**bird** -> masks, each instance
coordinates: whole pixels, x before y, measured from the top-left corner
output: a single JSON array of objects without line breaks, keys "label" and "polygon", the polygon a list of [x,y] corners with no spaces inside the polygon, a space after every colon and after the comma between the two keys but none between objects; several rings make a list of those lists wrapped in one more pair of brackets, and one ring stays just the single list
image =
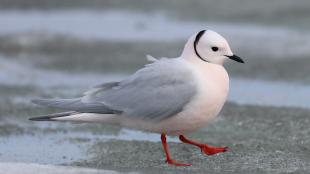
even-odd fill
[{"label": "bird", "polygon": [[66,110],[63,112],[29,118],[33,121],[64,121],[98,123],[118,125],[122,127],[160,134],[163,148],[166,158],[166,163],[173,166],[190,166],[193,164],[180,162],[173,159],[170,155],[166,136],[178,136],[181,142],[198,147],[205,155],[213,155],[228,151],[227,147],[215,147],[188,139],[185,135],[196,131],[215,119],[221,110],[226,100],[229,90],[229,77],[227,72],[223,65],[225,61],[229,59],[241,63],[245,63],[242,59],[233,53],[226,39],[215,31],[208,29],[192,34],[185,45],[180,57],[170,58],[163,57],[158,59],[151,56],[146,56],[150,62],[130,76],[122,80],[109,82],[98,85],[85,92],[81,97],[69,99],[37,99],[31,100],[34,104]]}]

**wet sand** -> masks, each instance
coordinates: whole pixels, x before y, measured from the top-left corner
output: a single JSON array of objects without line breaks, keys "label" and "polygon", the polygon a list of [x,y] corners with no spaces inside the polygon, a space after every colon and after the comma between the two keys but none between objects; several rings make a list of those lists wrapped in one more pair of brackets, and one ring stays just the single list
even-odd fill
[{"label": "wet sand", "polygon": [[[0,143],[1,149],[0,161],[16,159],[16,162],[33,162],[41,164],[51,164],[75,166],[113,170],[121,172],[130,172],[135,171],[145,173],[158,173],[158,171],[172,173],[186,172],[197,173],[207,172],[218,173],[272,173],[295,172],[304,172],[310,170],[309,138],[310,132],[309,126],[310,120],[310,111],[296,108],[284,108],[249,106],[243,106],[232,104],[227,104],[217,121],[198,132],[189,136],[193,139],[216,146],[229,146],[229,152],[212,156],[204,156],[197,148],[187,145],[181,144],[176,138],[172,138],[169,144],[174,158],[184,162],[194,163],[192,167],[184,168],[171,167],[166,164],[160,141],[160,136],[155,134],[141,133],[131,133],[116,126],[108,126],[88,124],[49,123],[44,124],[29,122],[22,116],[18,117],[22,120],[19,124],[5,124],[0,126],[2,134]],[[33,110],[29,110],[30,113],[34,114]]]}]

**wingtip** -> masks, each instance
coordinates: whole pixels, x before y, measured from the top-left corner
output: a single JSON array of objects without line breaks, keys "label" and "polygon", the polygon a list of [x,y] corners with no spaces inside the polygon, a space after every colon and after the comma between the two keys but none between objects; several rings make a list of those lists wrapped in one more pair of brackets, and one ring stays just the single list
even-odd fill
[{"label": "wingtip", "polygon": [[43,116],[41,117],[33,117],[28,119],[31,121],[54,121],[54,120],[50,118],[52,117],[47,116]]},{"label": "wingtip", "polygon": [[68,116],[77,113],[73,111],[67,111],[69,112],[64,112],[51,114],[47,115],[38,116],[30,118],[28,119],[31,121],[58,121],[55,118]]},{"label": "wingtip", "polygon": [[43,100],[41,99],[32,99],[31,102],[35,104],[39,104],[40,100]]}]

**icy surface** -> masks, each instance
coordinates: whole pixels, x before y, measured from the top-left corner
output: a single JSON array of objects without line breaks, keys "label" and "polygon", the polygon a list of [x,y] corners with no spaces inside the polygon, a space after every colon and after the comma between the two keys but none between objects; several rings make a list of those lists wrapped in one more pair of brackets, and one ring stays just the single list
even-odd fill
[{"label": "icy surface", "polygon": [[[122,11],[98,11],[76,10],[57,10],[48,12],[36,11],[0,11],[0,22],[4,27],[0,27],[0,35],[17,34],[27,33],[20,40],[31,44],[34,38],[28,37],[29,33],[47,33],[51,35],[56,34],[60,34],[68,36],[72,36],[88,40],[130,41],[134,42],[141,41],[158,41],[163,42],[179,40],[184,40],[194,33],[202,29],[208,28],[216,31],[227,37],[236,46],[243,46],[243,49],[251,49],[255,48],[263,56],[267,56],[265,52],[272,53],[274,58],[280,59],[290,56],[299,57],[309,55],[310,37],[310,32],[298,31],[289,28],[271,27],[266,27],[254,25],[238,23],[204,22],[186,22],[167,17],[156,13],[147,14]],[[245,42],[248,44],[243,44]]]},{"label": "icy surface", "polygon": [[[103,174],[117,174],[120,172],[117,172],[109,170],[100,170],[83,168],[75,167],[54,166],[50,165],[44,165],[28,163],[0,163],[0,169],[2,173],[7,174],[32,174],[36,173],[53,174]],[[137,172],[131,172],[133,174]]]}]

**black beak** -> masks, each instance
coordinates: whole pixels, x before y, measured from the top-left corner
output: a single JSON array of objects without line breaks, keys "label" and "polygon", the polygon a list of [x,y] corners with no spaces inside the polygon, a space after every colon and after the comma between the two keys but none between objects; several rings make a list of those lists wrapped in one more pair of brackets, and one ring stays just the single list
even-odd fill
[{"label": "black beak", "polygon": [[239,57],[235,55],[229,56],[227,55],[225,56],[232,60],[236,61],[240,63],[244,63],[244,61]]}]

